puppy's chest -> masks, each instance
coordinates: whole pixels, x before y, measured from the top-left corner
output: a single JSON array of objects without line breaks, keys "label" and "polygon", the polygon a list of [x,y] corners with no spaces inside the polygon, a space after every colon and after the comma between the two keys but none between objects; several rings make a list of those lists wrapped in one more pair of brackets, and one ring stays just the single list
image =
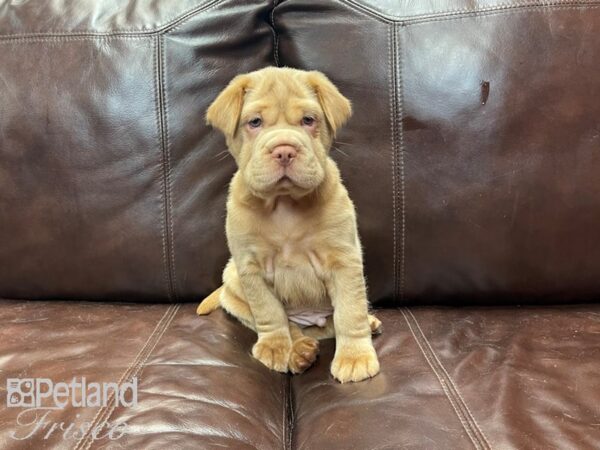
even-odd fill
[{"label": "puppy's chest", "polygon": [[325,286],[326,270],[322,262],[326,251],[319,238],[320,234],[316,220],[310,215],[296,207],[291,202],[279,201],[269,218],[268,233],[268,252],[265,264],[265,274],[267,281],[271,284],[282,301],[291,305],[321,304],[326,294]]}]

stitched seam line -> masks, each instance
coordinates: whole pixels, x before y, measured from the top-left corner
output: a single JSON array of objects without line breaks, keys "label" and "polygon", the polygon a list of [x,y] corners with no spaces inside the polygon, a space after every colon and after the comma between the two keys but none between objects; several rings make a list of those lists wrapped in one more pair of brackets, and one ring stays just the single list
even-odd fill
[{"label": "stitched seam line", "polygon": [[279,54],[279,37],[276,28],[274,16],[275,9],[278,4],[278,0],[273,0],[273,6],[270,13],[270,24],[273,36],[273,44],[274,42],[273,54],[274,62],[277,67],[280,67]]},{"label": "stitched seam line", "polygon": [[161,226],[163,241],[163,256],[165,269],[165,277],[167,285],[167,297],[171,301],[176,298],[174,284],[174,263],[172,241],[171,203],[170,198],[170,159],[167,130],[164,79],[164,58],[163,41],[162,36],[155,37],[156,53],[155,58],[156,62],[157,110],[159,143],[161,151],[162,185],[162,209],[163,217],[161,221]]},{"label": "stitched seam line", "polygon": [[549,9],[569,7],[576,8],[597,5],[599,1],[589,0],[545,1],[530,2],[526,3],[510,4],[502,3],[492,6],[475,9],[457,9],[424,14],[418,14],[410,16],[394,16],[383,13],[362,4],[357,3],[353,0],[333,0],[339,3],[344,4],[357,11],[372,17],[382,22],[389,23],[400,23],[403,25],[408,25],[412,23],[439,20],[450,20],[457,17],[486,15],[487,13],[502,12],[520,9]]},{"label": "stitched seam line", "polygon": [[211,3],[206,4],[193,10],[187,14],[181,16],[166,27],[164,27],[157,32],[165,34],[172,32],[178,28],[190,19],[197,15],[198,13],[205,12],[209,10],[213,9],[225,1],[223,0],[216,0]]},{"label": "stitched seam line", "polygon": [[396,303],[398,296],[398,292],[397,269],[398,265],[397,260],[397,218],[396,195],[396,138],[396,94],[396,74],[395,70],[396,66],[395,61],[396,55],[395,26],[391,25],[389,29],[388,38],[388,53],[389,75],[388,85],[390,108],[390,126],[392,181],[392,206],[393,250],[393,299]]},{"label": "stitched seam line", "polygon": [[406,244],[406,205],[405,182],[405,157],[404,138],[403,119],[404,115],[403,80],[403,75],[402,71],[403,63],[403,50],[404,46],[400,44],[400,40],[398,36],[398,27],[394,26],[396,37],[397,49],[398,55],[396,59],[397,69],[396,67],[398,84],[396,93],[398,106],[398,115],[396,119],[398,128],[400,165],[399,170],[401,197],[401,231],[400,254],[400,298],[403,302],[405,295],[405,278],[406,266],[405,262]]},{"label": "stitched seam line", "polygon": [[476,421],[454,382],[438,358],[425,336],[416,318],[408,308],[401,308],[401,312],[408,326],[411,333],[428,364],[434,373],[439,382],[446,397],[450,403],[465,431],[476,449],[487,450],[493,449]]},{"label": "stitched seam line", "polygon": [[[119,387],[125,382],[131,380],[139,370],[140,363],[146,361],[148,357],[155,347],[177,311],[181,305],[170,305],[157,323],[155,327],[135,357],[121,376],[117,383]],[[88,449],[91,445],[93,441],[91,434],[93,429],[100,423],[107,420],[105,418],[110,405],[114,404],[114,391],[109,395],[106,407],[99,408],[91,423],[87,431],[79,440],[73,448],[75,450]]]},{"label": "stitched seam line", "polygon": [[464,14],[452,17],[445,17],[433,18],[425,20],[417,20],[406,23],[407,27],[411,25],[415,26],[434,23],[437,22],[453,20],[462,20],[477,17],[492,17],[505,14],[511,14],[531,12],[541,12],[539,13],[548,12],[554,10],[566,11],[573,10],[592,10],[600,8],[600,4],[574,5],[570,5],[557,5],[550,7],[542,7],[538,6],[530,7],[525,7],[504,11],[506,10],[498,10],[489,12],[479,13]]},{"label": "stitched seam line", "polygon": [[[595,9],[600,7],[600,2],[594,1],[588,1],[582,2],[576,1],[568,3],[560,2],[513,5],[475,10],[460,10],[450,13],[436,13],[436,15],[428,15],[414,16],[410,18],[400,18],[388,17],[366,7],[353,3],[349,0],[334,0],[351,8],[385,23],[399,23],[404,26],[414,24],[419,24],[439,21],[481,16],[490,16],[503,13],[552,10]],[[130,39],[152,37],[158,34],[171,32],[197,14],[219,5],[222,0],[217,0],[213,3],[203,5],[179,17],[174,21],[161,28],[144,31],[122,31],[101,33],[87,32],[58,32],[0,35],[0,43],[52,42],[94,40],[101,40],[113,38]]]},{"label": "stitched seam line", "polygon": [[152,38],[154,35],[124,36],[73,36],[63,35],[65,36],[39,37],[29,37],[10,39],[2,39],[0,36],[0,44],[21,44],[43,42],[53,42],[57,43],[61,42],[80,41],[106,41],[115,39],[124,40],[135,40]]},{"label": "stitched seam line", "polygon": [[432,362],[430,357],[424,349],[419,339],[416,335],[410,322],[404,311],[407,308],[402,308],[401,311],[412,335],[431,369],[432,369],[440,384],[446,397],[450,403],[465,431],[476,449],[480,449],[482,448],[474,436],[470,427],[457,407],[455,401],[449,393],[447,386]]},{"label": "stitched seam line", "polygon": [[[557,10],[574,10],[578,9],[589,10],[600,8],[600,3],[596,2],[582,3],[544,4],[529,6],[523,6],[491,10],[489,11],[484,10],[467,13],[463,13],[452,16],[429,17],[424,19],[398,20],[387,19],[371,14],[367,13],[360,8],[349,6],[359,12],[375,18],[381,22],[390,24],[397,23],[403,26],[418,25],[442,21],[453,20],[460,20],[475,17],[488,17],[506,13],[508,14],[522,12]],[[9,43],[57,42],[93,40],[104,40],[116,38],[125,39],[138,39],[152,37],[161,32],[161,30],[145,34],[104,34],[91,34],[78,36],[71,34],[58,34],[54,36],[46,34],[33,35],[13,35],[18,37],[13,38],[9,36],[0,36],[0,44]],[[189,18],[196,14],[207,10],[219,4],[219,1],[204,10],[200,10],[189,16]],[[172,31],[184,23],[188,18],[167,31],[168,32]],[[343,0],[333,0],[341,4]],[[43,36],[51,36],[46,38]]]},{"label": "stitched seam line", "polygon": [[28,33],[0,35],[0,40],[16,40],[39,37],[69,37],[67,36],[94,38],[111,37],[146,37],[156,34],[170,31],[200,12],[207,10],[219,3],[225,0],[212,0],[190,8],[174,18],[167,20],[164,24],[152,29],[144,30],[116,30],[104,32],[84,31],[55,31],[35,33]]},{"label": "stitched seam line", "polygon": [[171,149],[168,120],[169,114],[169,105],[166,84],[166,57],[165,48],[166,44],[162,35],[159,39],[161,50],[161,71],[163,110],[163,119],[166,155],[165,162],[166,177],[165,182],[168,208],[167,213],[167,223],[169,226],[167,235],[170,246],[170,286],[172,295],[175,300],[178,300],[177,285],[178,287],[175,260],[174,233],[174,221],[172,195],[172,176],[171,153]]},{"label": "stitched seam line", "polygon": [[[584,7],[590,5],[596,5],[600,2],[587,0],[540,1],[527,3],[511,4],[501,3],[497,5],[478,9],[459,9],[443,11],[437,13],[423,14],[413,16],[397,17],[385,14],[351,0],[335,0],[339,3],[345,4],[358,11],[384,22],[402,22],[407,24],[414,21],[422,21],[435,18],[450,18],[467,15],[478,15],[482,13],[521,9],[545,9],[567,7]],[[59,37],[77,36],[90,38],[115,37],[142,37],[171,31],[179,26],[191,17],[220,3],[225,0],[214,0],[191,8],[175,18],[156,28],[145,30],[115,30],[108,32],[102,32],[82,31],[78,32],[62,31],[0,35],[0,43],[4,40],[16,40],[39,37]]]},{"label": "stitched seam line", "polygon": [[[402,62],[403,48],[400,44],[397,24],[392,24],[390,29],[391,35],[391,48],[389,56],[391,87],[390,92],[392,131],[391,135],[392,151],[392,184],[393,234],[393,245],[394,249],[393,262],[394,284],[394,299],[399,299],[403,302],[405,294],[405,270],[406,226],[406,210],[404,145],[403,128],[403,89]],[[400,237],[398,245],[398,222],[400,226]],[[400,196],[399,206],[397,200],[398,192]]]},{"label": "stitched seam line", "polygon": [[[128,376],[128,380],[132,379],[137,375],[141,374],[148,359],[158,344],[169,327],[181,306],[181,304],[172,305],[172,310],[165,322],[161,332],[157,335],[152,344],[144,354],[144,356],[137,361],[132,373]],[[110,402],[110,407],[106,409],[98,424],[102,424],[103,425],[109,421],[116,408],[116,402]],[[94,441],[92,436],[90,435],[86,446],[81,450],[89,450]],[[93,430],[95,426],[89,429]]]},{"label": "stitched seam line", "polygon": [[419,332],[428,348],[430,349],[431,353],[443,371],[446,377],[449,381],[455,393],[459,398],[466,411],[466,413],[470,418],[475,426],[475,430],[480,434],[480,438],[484,441],[488,448],[491,448],[489,441],[471,411],[468,405],[454,381],[447,371],[444,365],[442,364],[425,335],[418,321],[412,312],[409,309],[408,312],[412,318]]},{"label": "stitched seam line", "polygon": [[156,125],[158,144],[161,156],[161,192],[160,211],[161,219],[160,223],[162,247],[163,267],[163,274],[167,296],[172,301],[171,286],[169,279],[169,260],[167,246],[167,236],[165,224],[166,213],[165,202],[164,163],[163,165],[164,155],[162,129],[162,118],[160,102],[160,95],[159,72],[159,59],[160,51],[158,41],[160,40],[156,37],[153,41],[154,63],[154,79],[155,99]]}]

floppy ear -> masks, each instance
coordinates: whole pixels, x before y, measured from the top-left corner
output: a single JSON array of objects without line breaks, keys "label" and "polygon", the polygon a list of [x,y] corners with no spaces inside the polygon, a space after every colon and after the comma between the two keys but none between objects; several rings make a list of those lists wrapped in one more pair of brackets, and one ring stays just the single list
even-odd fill
[{"label": "floppy ear", "polygon": [[351,103],[347,98],[343,96],[335,86],[323,73],[316,71],[312,71],[308,73],[308,82],[316,92],[319,101],[324,112],[325,116],[334,136],[337,129],[346,123],[352,113]]},{"label": "floppy ear", "polygon": [[235,133],[238,127],[244,96],[245,90],[249,83],[250,77],[245,74],[236,76],[218,96],[209,107],[206,114],[206,123],[222,131],[227,138],[232,137]]}]

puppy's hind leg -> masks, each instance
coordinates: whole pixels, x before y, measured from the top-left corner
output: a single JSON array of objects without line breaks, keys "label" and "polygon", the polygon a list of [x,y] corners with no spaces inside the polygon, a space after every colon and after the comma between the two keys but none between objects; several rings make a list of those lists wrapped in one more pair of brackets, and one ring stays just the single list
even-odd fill
[{"label": "puppy's hind leg", "polygon": [[223,271],[223,283],[222,290],[220,294],[220,304],[224,310],[236,318],[247,327],[256,331],[255,321],[249,305],[244,296],[235,264],[231,258]]},{"label": "puppy's hind leg", "polygon": [[307,327],[302,330],[305,335],[313,338],[317,340],[321,340],[333,338],[335,337],[335,331],[334,326],[333,319],[330,315],[327,319],[325,326],[321,327],[315,325]]},{"label": "puppy's hind leg", "polygon": [[224,286],[221,296],[221,305],[223,309],[236,318],[247,327],[255,331],[256,331],[255,321],[248,303],[242,298],[234,293],[228,286]]},{"label": "puppy's hind leg", "polygon": [[370,328],[373,335],[377,335],[382,334],[383,330],[382,322],[376,317],[372,314],[368,314],[368,319]]},{"label": "puppy's hind leg", "polygon": [[220,307],[220,298],[221,292],[223,289],[223,285],[213,292],[201,302],[198,306],[196,311],[198,315],[205,315],[209,314]]}]

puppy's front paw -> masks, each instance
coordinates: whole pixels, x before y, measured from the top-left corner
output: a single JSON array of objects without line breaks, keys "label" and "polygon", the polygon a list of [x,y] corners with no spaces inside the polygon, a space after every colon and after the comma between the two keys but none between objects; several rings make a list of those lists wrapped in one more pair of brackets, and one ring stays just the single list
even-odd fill
[{"label": "puppy's front paw", "polygon": [[307,336],[303,336],[293,342],[289,360],[289,368],[292,373],[297,374],[302,373],[312,365],[316,359],[319,352],[319,344],[317,340]]},{"label": "puppy's front paw", "polygon": [[266,366],[271,369],[276,371],[285,373],[288,369],[288,363],[291,347],[291,339],[289,335],[281,334],[274,334],[261,336],[252,348],[252,355]]},{"label": "puppy's front paw", "polygon": [[331,373],[336,379],[342,383],[353,381],[354,382],[360,381],[375,376],[380,370],[379,362],[375,351],[372,346],[367,346],[357,351],[339,351],[334,358],[331,367]]}]

